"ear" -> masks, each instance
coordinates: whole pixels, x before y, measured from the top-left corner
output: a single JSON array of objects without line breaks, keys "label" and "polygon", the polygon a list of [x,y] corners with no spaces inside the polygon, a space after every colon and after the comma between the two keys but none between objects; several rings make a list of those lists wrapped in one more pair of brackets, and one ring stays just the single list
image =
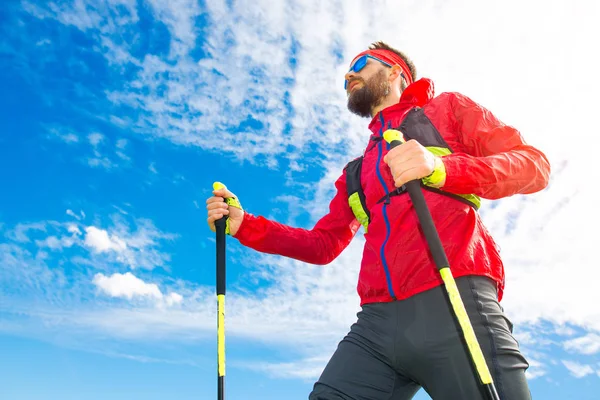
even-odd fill
[{"label": "ear", "polygon": [[390,83],[395,81],[397,78],[401,78],[401,75],[403,72],[400,66],[396,64],[397,65],[392,66],[389,77],[388,80],[389,78]]}]

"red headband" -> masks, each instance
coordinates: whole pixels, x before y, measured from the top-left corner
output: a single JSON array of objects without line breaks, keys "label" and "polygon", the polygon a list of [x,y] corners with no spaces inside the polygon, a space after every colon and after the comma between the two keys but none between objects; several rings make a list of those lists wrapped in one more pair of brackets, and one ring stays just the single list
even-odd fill
[{"label": "red headband", "polygon": [[412,75],[410,70],[406,63],[402,59],[402,58],[395,53],[389,50],[381,49],[374,49],[365,51],[356,56],[352,61],[350,65],[352,65],[356,59],[366,54],[368,54],[379,59],[388,63],[393,66],[397,64],[401,67],[404,76],[407,81],[408,85],[413,83]]}]

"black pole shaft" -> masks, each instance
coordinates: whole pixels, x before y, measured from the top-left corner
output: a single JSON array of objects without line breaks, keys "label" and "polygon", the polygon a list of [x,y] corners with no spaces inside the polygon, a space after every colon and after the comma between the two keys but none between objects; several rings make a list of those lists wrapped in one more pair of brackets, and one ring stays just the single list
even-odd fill
[{"label": "black pole shaft", "polygon": [[218,390],[218,400],[225,400],[225,378],[224,367],[225,360],[224,349],[224,326],[221,326],[224,316],[224,300],[226,289],[226,221],[227,215],[219,220],[215,221],[216,235],[216,289],[218,301],[217,319],[218,341]]},{"label": "black pole shaft", "polygon": [[[405,185],[415,209],[427,243],[437,268],[441,270],[445,268],[451,269],[442,243],[434,223],[420,186],[420,180],[413,180],[406,183]],[[487,397],[491,400],[501,400],[492,381],[491,383],[482,384]],[[402,144],[400,140],[392,140],[390,143],[390,149]],[[455,310],[451,307],[454,312]]]},{"label": "black pole shaft", "polygon": [[226,236],[225,232],[226,222],[226,217],[224,217],[219,220],[215,221],[216,233],[216,263],[217,267],[216,276],[216,287],[217,295],[225,295],[226,289]]},{"label": "black pole shaft", "polygon": [[424,198],[419,181],[413,180],[405,184],[410,197],[416,212],[435,263],[438,270],[449,266],[448,260],[431,215]]}]

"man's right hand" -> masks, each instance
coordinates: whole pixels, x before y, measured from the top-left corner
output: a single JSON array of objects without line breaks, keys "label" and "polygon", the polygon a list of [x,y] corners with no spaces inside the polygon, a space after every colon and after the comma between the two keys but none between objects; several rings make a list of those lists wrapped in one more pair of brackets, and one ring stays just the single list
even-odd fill
[{"label": "man's right hand", "polygon": [[227,205],[225,201],[225,198],[237,197],[225,187],[217,190],[213,190],[213,197],[208,198],[207,202],[208,217],[207,221],[210,229],[214,232],[216,231],[215,226],[215,221],[220,219],[227,214],[228,219],[230,235],[234,236],[237,232],[243,220],[244,215],[244,211],[236,207]]}]

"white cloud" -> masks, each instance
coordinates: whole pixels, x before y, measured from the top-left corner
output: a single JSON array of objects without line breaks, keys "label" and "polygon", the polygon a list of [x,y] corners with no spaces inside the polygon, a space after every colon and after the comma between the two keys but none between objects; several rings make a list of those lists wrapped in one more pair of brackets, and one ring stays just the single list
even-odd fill
[{"label": "white cloud", "polygon": [[107,294],[113,297],[121,297],[131,299],[138,296],[143,297],[149,297],[157,299],[161,299],[163,297],[161,292],[156,284],[149,284],[136,277],[132,273],[128,272],[124,274],[115,273],[108,277],[100,273],[99,273],[94,276],[93,283],[100,289]]},{"label": "white cloud", "polygon": [[63,131],[56,128],[49,128],[48,131],[48,137],[51,138],[59,139],[59,140],[68,144],[72,144],[77,143],[79,142],[79,138],[75,133],[71,132],[63,132]]},{"label": "white cloud", "polygon": [[115,261],[133,268],[153,269],[159,267],[168,268],[169,255],[158,249],[163,243],[171,241],[178,236],[162,232],[155,227],[151,221],[144,219],[137,219],[133,227],[123,220],[124,216],[113,215],[114,225],[109,231],[92,226],[85,227],[86,234],[84,244],[95,253],[101,253],[105,260]]},{"label": "white cloud", "polygon": [[594,373],[594,369],[589,365],[581,364],[576,362],[564,360],[562,362],[564,365],[570,372],[574,377],[578,378],[582,378],[586,376]]},{"label": "white cloud", "polygon": [[172,306],[177,304],[181,304],[183,300],[183,298],[180,294],[173,292],[172,292],[165,296],[165,301],[168,306]]},{"label": "white cloud", "polygon": [[13,230],[7,232],[6,236],[12,240],[23,243],[30,242],[30,233],[32,230],[34,234],[40,231],[45,232],[47,228],[46,223],[40,222],[34,223],[21,223],[17,224]]},{"label": "white cloud", "polygon": [[88,135],[88,140],[90,144],[94,147],[96,147],[105,140],[105,136],[99,133],[95,132]]},{"label": "white cloud", "polygon": [[197,0],[149,0],[156,18],[166,24],[171,34],[171,56],[185,55],[195,47],[196,35],[195,18],[202,13]]},{"label": "white cloud", "polygon": [[96,157],[92,157],[85,159],[87,160],[87,164],[91,167],[99,167],[108,170],[115,168],[117,165],[110,160],[110,159],[106,157],[101,156],[98,153]]},{"label": "white cloud", "polygon": [[78,226],[74,224],[69,224],[66,226],[68,226],[67,230],[75,236],[77,236],[81,235],[81,232]]},{"label": "white cloud", "polygon": [[232,366],[261,371],[266,373],[272,377],[279,378],[296,378],[309,381],[313,381],[315,376],[319,376],[322,372],[324,363],[325,365],[330,358],[324,356],[316,357],[298,360],[297,362],[267,363],[260,361],[248,364],[244,364],[233,361]]},{"label": "white cloud", "polygon": [[526,376],[528,380],[532,380],[547,375],[548,373],[544,364],[534,359],[528,358],[528,362],[530,365],[529,369],[526,372]]},{"label": "white cloud", "polygon": [[[439,2],[428,0],[406,4],[391,1],[372,4],[358,1],[330,2],[309,1],[301,2],[236,1],[232,8],[226,2],[206,1],[207,11],[198,9],[197,3],[152,1],[152,12],[164,21],[172,35],[169,62],[149,53],[137,60],[128,51],[127,44],[117,45],[111,38],[117,27],[138,22],[135,3],[107,3],[107,8],[85,7],[93,2],[81,0],[71,6],[51,4],[45,8],[27,5],[31,13],[41,18],[54,18],[87,32],[99,30],[109,62],[116,69],[131,61],[141,69],[124,87],[109,93],[110,102],[130,106],[141,115],[129,125],[151,135],[212,151],[229,152],[240,159],[255,160],[265,156],[271,168],[288,158],[294,171],[310,168],[322,177],[307,195],[312,205],[312,222],[325,213],[334,182],[348,158],[362,151],[367,136],[366,121],[347,114],[341,80],[351,57],[374,40],[382,39],[406,51],[415,61],[420,75],[433,78],[438,91],[459,90],[489,108],[503,120],[521,130],[526,140],[547,152],[554,170],[550,189],[534,195],[484,203],[481,216],[500,245],[507,272],[507,287],[503,304],[518,330],[531,330],[533,344],[542,336],[535,328],[544,320],[559,327],[569,324],[590,334],[565,341],[565,349],[590,354],[598,352],[595,341],[600,330],[600,314],[589,296],[597,293],[594,261],[589,249],[596,248],[595,235],[585,233],[588,226],[600,226],[600,214],[588,212],[596,208],[594,186],[589,183],[589,171],[595,170],[594,157],[582,156],[581,143],[590,143],[594,132],[585,116],[595,115],[600,81],[588,78],[595,76],[594,37],[600,37],[596,2],[519,2],[515,0],[493,3],[470,0]],[[332,350],[332,344],[346,332],[357,305],[355,288],[362,241],[358,238],[338,260],[322,269],[272,257],[260,258],[266,269],[263,275],[273,286],[250,296],[229,297],[236,305],[230,317],[238,322],[237,334],[259,340],[264,332],[276,332],[281,340],[305,345],[305,360]],[[192,19],[204,11],[210,24],[203,33],[205,59],[195,60],[189,52],[198,36]],[[129,249],[156,249],[145,240],[153,235],[141,233],[137,238],[118,234]],[[174,331],[190,328],[184,317],[169,320]],[[157,256],[140,262],[147,266],[166,261],[157,249]],[[96,239],[109,248],[115,245],[106,231]],[[589,375],[585,366],[566,362],[566,366]],[[558,342],[573,336],[572,330],[558,332]],[[244,122],[253,120],[262,125],[260,129],[245,128]],[[310,144],[317,150],[313,160],[304,152]],[[530,374],[539,377],[541,364],[534,364]],[[25,230],[13,237],[27,241]],[[198,314],[212,317],[207,308]],[[303,326],[298,332],[286,326]],[[327,310],[312,304],[328,304]],[[117,14],[119,24],[109,16]],[[326,337],[326,347],[318,345]]]},{"label": "white cloud", "polygon": [[101,252],[114,251],[120,253],[127,249],[127,244],[122,239],[115,235],[109,235],[106,230],[99,229],[93,226],[85,227],[86,234],[85,239],[85,245],[97,252]]},{"label": "white cloud", "polygon": [[574,339],[566,341],[564,344],[564,348],[569,351],[573,351],[582,354],[588,355],[595,354],[600,352],[600,335],[593,333],[588,334],[588,335]]},{"label": "white cloud", "polygon": [[115,144],[116,148],[120,149],[122,150],[126,148],[128,144],[129,143],[127,139],[118,139]]},{"label": "white cloud", "polygon": [[81,216],[74,213],[72,210],[68,209],[66,210],[66,214],[78,220],[81,220],[83,217],[83,211]]},{"label": "white cloud", "polygon": [[125,152],[126,147],[129,145],[129,141],[126,139],[120,139],[116,141],[115,146],[116,148],[115,155],[122,160],[127,161],[131,161],[131,159]]},{"label": "white cloud", "polygon": [[156,283],[148,283],[132,274],[130,271],[124,274],[118,273],[114,273],[110,276],[106,276],[101,273],[96,273],[92,281],[96,287],[106,294],[112,297],[123,298],[130,300],[137,299],[151,299],[153,305],[160,308],[178,306],[182,304],[184,298],[181,294],[174,292],[164,295]]},{"label": "white cloud", "polygon": [[39,247],[47,247],[53,250],[60,250],[64,248],[68,248],[72,246],[76,243],[76,239],[69,237],[65,237],[59,238],[55,236],[49,236],[43,240],[36,240],[36,245]]}]

